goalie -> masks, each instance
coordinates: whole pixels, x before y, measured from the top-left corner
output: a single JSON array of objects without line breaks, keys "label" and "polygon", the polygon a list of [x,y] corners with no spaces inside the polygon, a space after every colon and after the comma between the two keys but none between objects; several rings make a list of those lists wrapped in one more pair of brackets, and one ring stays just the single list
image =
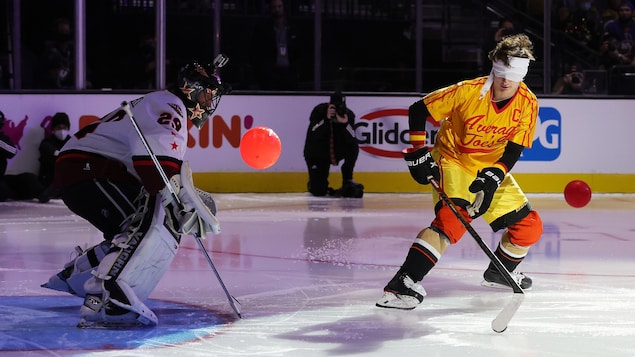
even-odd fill
[{"label": "goalie", "polygon": [[61,198],[71,211],[82,217],[103,233],[104,241],[84,251],[76,247],[78,256],[64,266],[63,270],[53,275],[43,287],[70,293],[86,299],[80,309],[80,327],[89,327],[95,324],[132,324],[155,325],[158,321],[156,316],[144,303],[170,265],[177,252],[182,234],[190,234],[203,238],[208,232],[220,233],[220,227],[215,217],[216,209],[215,202],[209,194],[194,187],[189,166],[183,159],[186,152],[188,121],[200,129],[216,108],[222,95],[229,92],[229,87],[222,84],[216,70],[227,62],[227,58],[219,55],[213,64],[205,65],[192,61],[179,71],[177,85],[167,90],[152,92],[131,102],[131,109],[139,129],[173,187],[166,186],[130,118],[121,107],[75,133],[61,151],[56,163],[55,186],[60,189]]}]

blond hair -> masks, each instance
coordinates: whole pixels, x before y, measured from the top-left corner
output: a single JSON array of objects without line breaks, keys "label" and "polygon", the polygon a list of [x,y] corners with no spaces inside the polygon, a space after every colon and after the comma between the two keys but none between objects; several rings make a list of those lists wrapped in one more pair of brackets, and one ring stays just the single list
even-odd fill
[{"label": "blond hair", "polygon": [[535,60],[533,52],[533,44],[527,35],[521,33],[507,36],[498,42],[495,48],[489,52],[488,57],[492,61],[496,60],[502,62],[507,66],[509,66],[509,57],[527,58],[531,60]]}]

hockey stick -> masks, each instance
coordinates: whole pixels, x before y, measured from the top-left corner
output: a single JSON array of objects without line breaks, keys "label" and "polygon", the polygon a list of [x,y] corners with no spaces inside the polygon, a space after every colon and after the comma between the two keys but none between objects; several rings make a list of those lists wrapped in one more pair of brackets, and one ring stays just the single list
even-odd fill
[{"label": "hockey stick", "polygon": [[[129,102],[123,101],[121,105],[122,108],[130,118],[133,125],[144,146],[161,177],[164,183],[168,189],[174,200],[180,207],[183,207],[181,202],[177,194],[169,181],[169,179],[159,162],[157,158],[139,127],[137,122],[131,110]],[[230,294],[211,259],[199,236],[195,236],[196,241],[217,278],[233,310],[239,318],[242,318],[239,307],[235,303],[241,304],[238,300]]]},{"label": "hockey stick", "polygon": [[512,288],[514,293],[512,299],[495,318],[491,324],[492,329],[497,333],[501,333],[505,331],[509,322],[513,317],[524,299],[524,291],[516,281],[512,277],[510,273],[500,260],[484,242],[483,240],[474,229],[457,210],[454,204],[449,198],[441,187],[438,181],[430,175],[427,178],[435,190],[446,204],[448,206],[489,258]]}]

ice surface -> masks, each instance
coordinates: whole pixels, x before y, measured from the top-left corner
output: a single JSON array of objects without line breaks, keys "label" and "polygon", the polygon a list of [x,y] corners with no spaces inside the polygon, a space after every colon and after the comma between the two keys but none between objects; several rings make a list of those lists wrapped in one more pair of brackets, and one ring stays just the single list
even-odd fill
[{"label": "ice surface", "polygon": [[[421,282],[429,294],[417,309],[410,311],[387,310],[374,307],[383,287],[402,262],[415,235],[433,219],[430,194],[366,194],[363,199],[314,198],[304,194],[216,194],[223,233],[203,241],[231,294],[241,302],[242,319],[236,319],[209,265],[192,237],[184,237],[178,256],[151,296],[150,303],[160,321],[155,329],[88,331],[75,328],[81,299],[39,287],[69,259],[75,245],[91,245],[100,241],[102,235],[72,213],[57,199],[43,205],[35,202],[0,202],[0,356],[37,355],[144,356],[586,356],[635,356],[635,195],[595,195],[589,206],[579,209],[568,207],[560,195],[531,195],[530,199],[543,218],[545,229],[542,239],[533,247],[520,269],[532,277],[534,285],[503,334],[492,332],[491,321],[512,298],[512,292],[480,287],[481,275],[489,261],[469,235],[447,250],[435,269]],[[500,236],[479,219],[472,224],[490,247],[495,248]]]}]

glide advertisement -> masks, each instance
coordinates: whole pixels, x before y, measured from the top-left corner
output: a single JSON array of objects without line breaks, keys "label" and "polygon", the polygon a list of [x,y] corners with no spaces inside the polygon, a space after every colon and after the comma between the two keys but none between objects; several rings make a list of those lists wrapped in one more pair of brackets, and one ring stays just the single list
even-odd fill
[{"label": "glide advertisement", "polygon": [[[635,101],[615,99],[540,99],[539,115],[532,148],[525,150],[513,171],[519,173],[635,173],[635,160],[619,160],[620,153],[635,152],[635,144],[631,133],[635,132],[635,120],[631,117],[635,110]],[[254,172],[242,161],[239,151],[241,136],[252,127],[263,126],[272,128],[281,139],[282,151],[278,162],[264,171],[281,172],[306,172],[303,156],[303,147],[311,111],[317,104],[329,101],[330,92],[320,96],[246,95],[234,94],[223,97],[218,108],[209,121],[199,130],[190,125],[189,130],[187,158],[194,172]],[[118,107],[123,100],[134,100],[139,94],[62,94],[58,95],[18,94],[2,94],[0,98],[0,110],[4,112],[6,120],[3,130],[18,146],[19,152],[9,163],[8,173],[37,170],[37,146],[48,130],[47,119],[59,111],[65,112],[70,116],[72,132]],[[400,151],[409,146],[408,123],[408,108],[420,96],[365,96],[347,95],[347,105],[356,115],[355,131],[360,147],[360,153],[355,170],[359,172],[402,172],[406,171]],[[439,123],[429,122],[426,126],[429,144],[433,144]]]}]

